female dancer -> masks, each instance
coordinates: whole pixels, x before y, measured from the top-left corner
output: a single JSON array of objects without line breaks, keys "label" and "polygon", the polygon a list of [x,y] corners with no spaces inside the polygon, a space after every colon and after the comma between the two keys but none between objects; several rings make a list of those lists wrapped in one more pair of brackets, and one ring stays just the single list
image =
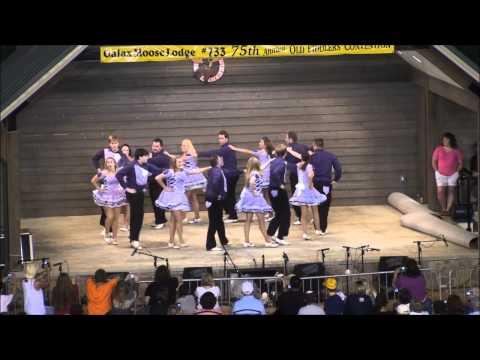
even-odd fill
[{"label": "female dancer", "polygon": [[264,214],[272,211],[271,207],[266,201],[262,193],[263,177],[262,179],[260,161],[255,157],[250,157],[247,162],[247,166],[245,178],[245,186],[241,193],[240,198],[236,205],[236,210],[246,214],[246,220],[244,229],[245,237],[244,247],[252,247],[256,246],[249,240],[250,229],[254,213],[257,216],[259,228],[265,240],[265,247],[277,247],[277,244],[270,240],[266,232],[266,228]]},{"label": "female dancer", "polygon": [[[183,223],[184,213],[192,210],[185,192],[185,183],[189,175],[203,172],[208,170],[212,167],[198,168],[194,170],[185,171],[183,167],[183,162],[181,158],[171,159],[171,169],[166,170],[161,174],[154,178],[159,183],[163,190],[159,197],[155,202],[156,206],[172,213],[169,222],[170,232],[170,239],[168,247],[176,249],[189,246],[184,242],[183,235]],[[175,233],[178,234],[180,245],[175,245]]]},{"label": "female dancer", "polygon": [[[185,182],[185,189],[187,192],[187,196],[194,213],[194,218],[189,221],[185,219],[188,223],[193,224],[200,223],[201,221],[199,213],[200,208],[197,194],[201,191],[206,189],[207,181],[206,177],[201,173],[189,173]],[[197,160],[197,152],[190,139],[184,139],[181,144],[181,148],[182,154],[181,159],[183,160],[184,168],[187,172],[198,169]]]},{"label": "female dancer", "polygon": [[[106,215],[105,226],[106,229],[112,228],[112,236],[107,232],[104,237],[105,241],[109,244],[118,245],[117,238],[119,225],[120,209],[123,206],[127,203],[125,191],[120,185],[116,177],[117,165],[116,160],[110,157],[105,160],[105,168],[91,179],[91,183],[95,186],[96,190],[93,191],[93,198],[96,205],[103,207]],[[99,187],[99,183],[103,183],[103,185]]]},{"label": "female dancer", "polygon": [[307,153],[301,154],[301,162],[297,163],[298,173],[298,182],[296,186],[296,189],[289,201],[292,205],[301,207],[301,211],[302,217],[301,222],[303,233],[303,240],[311,240],[307,233],[308,221],[308,207],[312,209],[315,227],[317,229],[319,229],[319,222],[318,205],[327,200],[327,197],[314,188],[313,181],[314,174],[312,165],[309,163],[310,159],[310,155]]},{"label": "female dancer", "polygon": [[[263,168],[262,177],[262,186],[263,194],[267,202],[269,202],[268,191],[269,184],[270,180],[270,167],[269,162],[273,157],[274,149],[273,145],[271,141],[268,137],[262,137],[259,142],[259,148],[257,151],[253,151],[246,149],[236,147],[232,145],[228,145],[231,149],[237,152],[244,153],[251,156],[258,158],[262,167],[268,163],[268,165]],[[266,221],[270,221],[272,217],[267,215]],[[272,213],[268,214],[272,216]]]},{"label": "female dancer", "polygon": [[[132,157],[132,152],[131,148],[129,144],[123,144],[120,149],[122,154],[125,156],[121,159],[119,164],[119,168],[123,167],[134,162],[135,160],[133,156]],[[130,210],[128,202],[125,206],[121,207],[120,231],[129,232],[130,214]]]}]

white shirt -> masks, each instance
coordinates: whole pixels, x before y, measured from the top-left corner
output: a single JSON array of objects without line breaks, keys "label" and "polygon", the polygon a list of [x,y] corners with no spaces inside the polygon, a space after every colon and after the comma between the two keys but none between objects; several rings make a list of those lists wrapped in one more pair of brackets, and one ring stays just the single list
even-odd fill
[{"label": "white shirt", "polygon": [[214,309],[219,311],[220,307],[218,303],[218,298],[220,295],[220,288],[216,286],[210,287],[199,287],[201,286],[197,287],[195,291],[195,295],[198,300],[197,310],[202,310],[202,306],[200,304],[200,300],[203,294],[207,293],[205,292],[210,292],[214,294],[214,295],[217,300],[217,302],[214,308]]},{"label": "white shirt", "polygon": [[9,294],[11,295],[0,295],[0,313],[8,312],[8,306],[11,302],[13,298],[13,294]]},{"label": "white shirt", "polygon": [[299,309],[298,315],[325,315],[325,313],[323,309],[319,305],[313,304],[309,304]]},{"label": "white shirt", "polygon": [[27,315],[45,315],[46,311],[44,301],[44,296],[43,289],[35,289],[34,284],[35,279],[27,279],[26,281],[22,281],[22,284],[24,296],[24,310]]}]

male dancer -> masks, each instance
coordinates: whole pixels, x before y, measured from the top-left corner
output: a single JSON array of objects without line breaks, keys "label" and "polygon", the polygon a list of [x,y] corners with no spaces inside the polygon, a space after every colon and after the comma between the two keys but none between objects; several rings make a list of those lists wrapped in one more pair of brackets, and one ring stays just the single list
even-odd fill
[{"label": "male dancer", "polygon": [[215,156],[210,159],[210,166],[213,168],[209,171],[205,196],[206,206],[208,210],[209,223],[207,235],[206,247],[207,251],[222,251],[223,249],[216,246],[215,233],[218,233],[219,239],[222,245],[228,245],[228,240],[225,234],[225,229],[222,215],[223,203],[227,193],[227,181],[222,169],[222,158]]},{"label": "male dancer", "polygon": [[[288,152],[286,158],[287,164],[287,168],[289,172],[289,178],[292,195],[295,191],[298,181],[297,168],[296,164],[301,161]],[[298,139],[297,133],[293,131],[288,131],[285,139],[287,146],[292,148],[292,150],[300,154],[308,153],[308,146],[301,144],[297,143]],[[292,206],[294,210],[296,218],[294,225],[301,225],[301,208],[298,206]]]},{"label": "male dancer", "polygon": [[224,203],[225,209],[228,214],[228,218],[224,223],[234,223],[238,222],[238,216],[235,207],[236,202],[235,195],[235,189],[241,172],[237,168],[237,163],[236,152],[229,147],[229,134],[224,130],[218,131],[218,142],[221,147],[217,150],[204,151],[198,153],[198,157],[206,157],[210,158],[213,156],[220,156],[223,160],[223,170],[227,183],[227,194]]},{"label": "male dancer", "polygon": [[130,239],[131,247],[134,248],[141,249],[139,242],[140,231],[143,223],[144,213],[144,190],[147,185],[149,177],[158,175],[162,170],[153,165],[148,163],[149,155],[148,151],[144,149],[137,149],[135,152],[135,161],[119,170],[116,175],[117,178],[121,186],[125,189],[128,203],[129,202],[131,211],[130,222]]},{"label": "male dancer", "polygon": [[[314,173],[313,184],[316,189],[321,193],[327,196],[327,201],[321,203],[318,207],[320,223],[320,229],[316,229],[316,234],[324,236],[323,235],[327,234],[328,218],[329,210],[332,198],[332,193],[333,185],[337,183],[341,178],[342,174],[342,170],[341,165],[336,156],[328,151],[324,150],[324,143],[323,139],[319,138],[314,140],[313,149],[314,151],[310,162],[313,168]],[[332,182],[332,168],[334,169],[335,174]]]},{"label": "male dancer", "polygon": [[[148,185],[150,197],[154,213],[155,218],[155,222],[150,226],[156,229],[162,229],[167,221],[164,210],[156,206],[155,207],[155,202],[163,190],[154,177],[149,177]],[[148,161],[148,163],[154,165],[162,171],[170,168],[170,156],[164,151],[163,142],[161,138],[155,138],[152,142],[151,148],[152,156]]]},{"label": "male dancer", "polygon": [[[271,220],[266,234],[271,237],[273,241],[281,245],[288,245],[288,242],[284,238],[288,236],[290,225],[291,216],[289,198],[286,190],[285,189],[287,162],[285,161],[286,153],[286,146],[282,144],[275,146],[276,157],[270,164],[270,173],[269,196],[275,217]],[[278,228],[278,236],[274,236],[277,230]]]},{"label": "male dancer", "polygon": [[[124,166],[128,161],[127,157],[120,151],[119,144],[119,138],[114,135],[110,135],[107,140],[108,142],[108,147],[100,150],[92,157],[92,163],[99,174],[102,170],[100,162],[103,159],[103,163],[108,157],[115,159],[118,168]],[[100,225],[104,227],[105,225],[106,215],[103,207],[100,207],[101,211]],[[105,228],[102,232],[102,235],[105,235]]]}]

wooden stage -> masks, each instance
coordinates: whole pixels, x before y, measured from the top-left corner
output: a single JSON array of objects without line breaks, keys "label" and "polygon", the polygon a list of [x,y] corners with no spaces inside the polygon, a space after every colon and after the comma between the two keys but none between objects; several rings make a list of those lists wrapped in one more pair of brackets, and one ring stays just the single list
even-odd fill
[{"label": "wooden stage", "polygon": [[[251,239],[258,246],[254,248],[243,248],[243,223],[227,224],[227,236],[232,246],[230,253],[238,267],[251,268],[255,266],[254,259],[260,268],[263,254],[266,266],[281,266],[283,251],[288,254],[291,265],[319,260],[318,248],[330,248],[326,258],[326,265],[344,261],[345,253],[342,246],[356,247],[368,244],[372,247],[381,249],[381,252],[367,252],[366,262],[375,262],[381,256],[404,255],[416,257],[417,248],[413,241],[433,239],[429,236],[401,227],[400,222],[400,213],[391,207],[386,206],[357,206],[331,207],[329,234],[323,237],[312,235],[312,241],[306,241],[301,238],[301,227],[292,225],[289,237],[290,245],[276,248],[265,248],[257,226],[252,226]],[[120,232],[119,246],[107,245],[100,234],[99,215],[91,216],[73,216],[23,219],[21,228],[27,228],[32,232],[35,257],[49,257],[51,262],[67,261],[69,272],[74,275],[92,274],[97,268],[103,268],[109,271],[128,271],[138,273],[147,273],[153,270],[153,259],[143,255],[132,256],[126,232]],[[157,230],[150,228],[153,216],[152,212],[145,214],[144,226],[141,234],[142,246],[156,255],[168,258],[170,266],[173,272],[181,271],[184,267],[209,266],[219,270],[223,268],[223,252],[206,252],[205,247],[205,238],[207,230],[207,214],[202,211],[203,224],[184,225],[184,236],[190,247],[179,250],[167,248],[168,236],[168,228]],[[423,252],[424,258],[441,259],[477,256],[477,251],[451,244],[447,247],[441,242],[426,245]],[[359,251],[352,251],[355,260],[360,261]]]}]

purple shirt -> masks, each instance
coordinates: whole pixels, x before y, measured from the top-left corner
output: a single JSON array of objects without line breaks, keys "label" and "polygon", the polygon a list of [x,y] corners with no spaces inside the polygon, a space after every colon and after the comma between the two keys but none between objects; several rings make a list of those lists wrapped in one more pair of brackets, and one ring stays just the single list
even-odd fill
[{"label": "purple shirt", "polygon": [[324,150],[316,150],[311,157],[311,161],[310,162],[313,168],[314,172],[314,177],[313,182],[318,184],[325,185],[331,185],[331,178],[332,168],[334,169],[335,175],[334,179],[336,182],[339,181],[342,175],[342,170],[341,165],[336,156],[329,152]]},{"label": "purple shirt", "polygon": [[222,145],[218,150],[214,150],[198,152],[198,157],[202,157],[202,158],[215,156],[215,155],[223,157],[223,170],[226,177],[229,178],[240,175],[240,173],[237,168],[237,163],[236,152],[229,148],[229,143]]},{"label": "purple shirt", "polygon": [[415,277],[410,277],[403,275],[399,275],[396,280],[394,286],[398,289],[404,288],[409,290],[412,297],[419,301],[423,301],[427,295],[426,288],[426,283],[425,279],[422,275]]}]

